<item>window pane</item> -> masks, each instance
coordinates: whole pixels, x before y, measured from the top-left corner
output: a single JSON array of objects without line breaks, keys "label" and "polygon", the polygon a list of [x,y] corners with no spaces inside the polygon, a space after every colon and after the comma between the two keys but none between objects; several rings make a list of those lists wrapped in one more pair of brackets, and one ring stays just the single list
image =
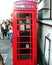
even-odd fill
[{"label": "window pane", "polygon": [[29,32],[27,31],[20,31],[20,36],[30,36],[30,30]]},{"label": "window pane", "polygon": [[20,37],[20,42],[30,42],[30,37]]},{"label": "window pane", "polygon": [[32,46],[32,44],[30,43],[20,43],[20,48],[31,48]]},{"label": "window pane", "polygon": [[20,56],[20,60],[26,60],[30,59],[30,55],[23,55],[25,56],[21,55]]},{"label": "window pane", "polygon": [[30,54],[31,52],[31,50],[29,49],[20,49],[20,54]]},{"label": "window pane", "polygon": [[26,13],[21,13],[20,16],[20,18],[23,18],[32,17],[32,14]]}]

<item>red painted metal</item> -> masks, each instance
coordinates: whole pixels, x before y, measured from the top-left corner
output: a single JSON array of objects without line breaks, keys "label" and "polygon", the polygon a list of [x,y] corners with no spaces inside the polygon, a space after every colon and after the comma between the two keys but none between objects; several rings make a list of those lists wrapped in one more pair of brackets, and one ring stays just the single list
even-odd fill
[{"label": "red painted metal", "polygon": [[19,1],[14,3],[15,4],[13,12],[13,65],[37,65],[37,25],[36,14],[37,16],[36,3],[31,1],[26,2],[28,1],[24,2]]}]

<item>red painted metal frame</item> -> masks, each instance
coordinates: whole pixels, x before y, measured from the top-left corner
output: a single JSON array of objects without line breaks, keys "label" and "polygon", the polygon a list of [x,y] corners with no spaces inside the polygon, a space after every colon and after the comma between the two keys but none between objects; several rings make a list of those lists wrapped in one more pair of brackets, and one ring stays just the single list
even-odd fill
[{"label": "red painted metal frame", "polygon": [[[36,3],[32,2],[26,2],[26,4],[31,5],[35,6],[33,7],[35,8],[26,8],[18,9],[20,8],[16,9],[18,8],[14,7],[13,16],[13,42],[12,40],[13,44],[13,65],[37,65],[37,17],[36,19],[37,12],[36,7]],[[21,37],[19,35],[19,30],[17,30],[17,21],[18,17],[17,19],[17,14],[21,14],[19,13],[27,13],[32,14],[32,59],[26,60],[17,60],[17,46],[18,40],[17,42],[17,37]],[[24,4],[24,2],[15,2],[15,7],[16,5],[19,4]],[[20,18],[19,17],[19,19],[20,19]],[[20,27],[20,24],[19,25]],[[19,41],[19,43],[20,43],[20,42]],[[31,55],[31,54],[30,53],[30,55]]]}]

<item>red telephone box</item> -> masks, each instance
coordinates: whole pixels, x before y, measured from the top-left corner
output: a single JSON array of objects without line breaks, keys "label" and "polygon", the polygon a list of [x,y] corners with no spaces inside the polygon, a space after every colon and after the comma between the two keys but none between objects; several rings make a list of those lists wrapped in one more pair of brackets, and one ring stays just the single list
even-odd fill
[{"label": "red telephone box", "polygon": [[14,3],[15,4],[13,12],[13,65],[37,65],[37,27],[36,14],[37,16],[36,4],[37,3],[29,1],[27,2],[28,1],[24,2],[19,1]]}]

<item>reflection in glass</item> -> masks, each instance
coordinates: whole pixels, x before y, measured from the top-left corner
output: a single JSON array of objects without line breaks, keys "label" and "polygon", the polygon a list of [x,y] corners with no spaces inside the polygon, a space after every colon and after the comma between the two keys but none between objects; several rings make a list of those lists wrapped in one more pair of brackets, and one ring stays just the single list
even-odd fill
[{"label": "reflection in glass", "polygon": [[25,30],[25,25],[20,25],[20,30]]},{"label": "reflection in glass", "polygon": [[21,43],[20,46],[20,48],[30,48],[30,43]]},{"label": "reflection in glass", "polygon": [[32,38],[28,37],[20,37],[20,42],[30,42],[30,39]]},{"label": "reflection in glass", "polygon": [[30,31],[20,31],[20,36],[30,36]]},{"label": "reflection in glass", "polygon": [[30,30],[31,28],[31,26],[30,25],[26,25],[26,30]]},{"label": "reflection in glass", "polygon": [[20,54],[30,54],[31,52],[31,50],[29,49],[20,49]]},{"label": "reflection in glass", "polygon": [[26,13],[21,13],[20,16],[20,18],[23,18],[30,17],[31,19],[32,15],[33,14]]},{"label": "reflection in glass", "polygon": [[30,19],[26,19],[26,23],[29,23],[30,25],[31,21]]},{"label": "reflection in glass", "polygon": [[20,20],[20,24],[25,24],[26,22],[26,20]]},{"label": "reflection in glass", "polygon": [[26,60],[30,59],[30,55],[20,55],[20,60]]},{"label": "reflection in glass", "polygon": [[31,20],[29,19],[25,19],[27,20],[21,20],[19,21],[21,25],[22,24],[31,24]]}]

